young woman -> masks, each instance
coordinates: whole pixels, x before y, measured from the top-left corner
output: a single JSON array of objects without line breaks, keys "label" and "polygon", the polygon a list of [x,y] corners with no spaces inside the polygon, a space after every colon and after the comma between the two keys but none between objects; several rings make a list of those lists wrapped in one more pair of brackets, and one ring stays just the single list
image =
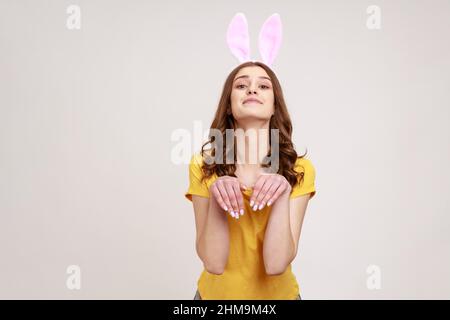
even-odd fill
[{"label": "young woman", "polygon": [[[223,161],[218,163],[207,161],[215,156],[214,148],[204,149],[206,144],[216,145],[211,133],[209,141],[204,144],[200,153],[193,155],[189,166],[189,187],[185,197],[193,202],[196,228],[196,250],[205,267],[197,283],[198,288],[194,299],[250,299],[274,299],[293,300],[300,299],[299,285],[291,269],[291,263],[297,254],[301,229],[308,202],[315,193],[315,170],[310,160],[297,155],[291,140],[292,126],[279,82],[273,71],[266,64],[256,61],[248,61],[236,67],[227,78],[211,128],[219,129],[223,136]],[[230,163],[224,159],[231,152],[225,141],[226,129],[259,130],[267,135],[258,135],[257,139],[266,139],[267,144],[257,142],[258,146],[265,145],[266,149],[257,151],[272,158],[274,148],[269,129],[279,129],[278,150],[278,171],[270,173],[269,164],[257,158],[257,163],[237,161],[234,151],[234,162]],[[246,142],[242,157],[247,160],[252,150]]]}]

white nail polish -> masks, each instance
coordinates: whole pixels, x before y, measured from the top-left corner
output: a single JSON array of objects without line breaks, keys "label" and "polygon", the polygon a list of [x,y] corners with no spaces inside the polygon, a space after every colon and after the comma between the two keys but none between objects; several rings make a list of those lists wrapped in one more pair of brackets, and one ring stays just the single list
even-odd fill
[{"label": "white nail polish", "polygon": [[244,213],[244,210],[242,208],[240,211],[241,215],[245,214]]},{"label": "white nail polish", "polygon": [[260,204],[259,208],[257,209],[260,210],[264,207],[264,204]]},{"label": "white nail polish", "polygon": [[252,211],[256,211],[257,209],[257,205],[255,204],[252,209],[254,210]]},{"label": "white nail polish", "polygon": [[250,206],[252,207],[254,203],[253,199],[251,202],[250,200]]}]

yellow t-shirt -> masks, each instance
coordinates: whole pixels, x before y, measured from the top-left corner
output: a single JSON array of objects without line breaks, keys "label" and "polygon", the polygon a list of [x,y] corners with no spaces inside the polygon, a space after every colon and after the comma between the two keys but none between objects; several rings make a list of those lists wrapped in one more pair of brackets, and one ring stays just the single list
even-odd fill
[{"label": "yellow t-shirt", "polygon": [[[244,201],[245,213],[237,219],[224,212],[228,218],[230,246],[228,261],[224,271],[221,275],[213,274],[204,269],[197,283],[200,296],[205,300],[295,300],[299,294],[299,288],[296,278],[291,269],[291,264],[287,267],[284,273],[276,276],[270,276],[265,273],[263,258],[263,242],[269,215],[272,207],[265,206],[261,211],[253,212],[249,203],[252,189],[250,188],[242,192]],[[215,174],[201,183],[202,171],[202,157],[200,153],[192,155],[189,167],[189,187],[184,196],[192,202],[192,195],[197,195],[209,198],[209,186],[219,177]],[[294,169],[298,172],[304,172],[303,183],[294,185],[290,197],[293,198],[310,193],[312,198],[315,194],[315,170],[310,160],[303,158],[296,161]]]}]

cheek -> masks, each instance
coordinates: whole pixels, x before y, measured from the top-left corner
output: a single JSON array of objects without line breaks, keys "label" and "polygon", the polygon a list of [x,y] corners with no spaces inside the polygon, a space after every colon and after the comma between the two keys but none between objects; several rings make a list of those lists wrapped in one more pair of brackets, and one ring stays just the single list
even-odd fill
[{"label": "cheek", "polygon": [[233,103],[234,102],[237,100],[237,95],[235,91],[233,90],[231,93],[230,99]]},{"label": "cheek", "polygon": [[266,101],[268,105],[274,105],[274,97],[273,93],[269,93],[271,92],[267,93],[265,97],[265,101]]},{"label": "cheek", "polygon": [[231,104],[232,106],[236,106],[240,100],[240,96],[239,92],[233,91],[232,92],[230,98]]}]

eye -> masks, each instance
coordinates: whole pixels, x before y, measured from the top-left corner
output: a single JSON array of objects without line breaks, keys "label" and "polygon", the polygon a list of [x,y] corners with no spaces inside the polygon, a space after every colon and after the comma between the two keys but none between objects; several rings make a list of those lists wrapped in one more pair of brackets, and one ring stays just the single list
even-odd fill
[{"label": "eye", "polygon": [[240,84],[236,86],[236,88],[241,89],[241,86],[246,86],[244,84]]},{"label": "eye", "polygon": [[262,85],[262,87],[266,87],[267,89],[271,87],[264,85]]}]

